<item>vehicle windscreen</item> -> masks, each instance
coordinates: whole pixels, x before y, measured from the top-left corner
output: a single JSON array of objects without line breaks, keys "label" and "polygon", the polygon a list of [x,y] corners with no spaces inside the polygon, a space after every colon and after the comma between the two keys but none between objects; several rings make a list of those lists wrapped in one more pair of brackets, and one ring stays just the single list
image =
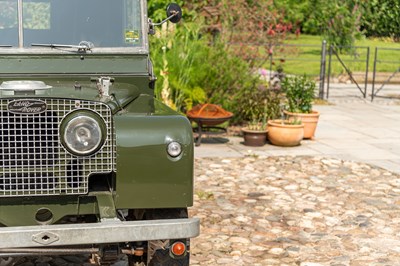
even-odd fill
[{"label": "vehicle windscreen", "polygon": [[141,9],[139,0],[0,0],[0,47],[31,47],[31,45],[36,43],[61,44],[70,44],[77,45],[82,42],[92,43],[94,47],[137,47],[143,45],[143,35],[141,19]]}]

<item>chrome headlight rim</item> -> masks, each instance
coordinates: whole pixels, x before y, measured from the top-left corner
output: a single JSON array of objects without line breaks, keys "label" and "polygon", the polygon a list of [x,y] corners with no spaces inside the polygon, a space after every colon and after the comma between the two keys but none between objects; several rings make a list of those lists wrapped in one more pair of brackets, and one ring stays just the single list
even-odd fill
[{"label": "chrome headlight rim", "polygon": [[[88,109],[80,109],[71,112],[65,116],[62,120],[60,124],[60,141],[64,149],[69,153],[75,156],[84,157],[92,156],[98,152],[104,145],[105,141],[107,137],[107,133],[106,124],[104,120],[100,115],[93,111]],[[68,143],[68,137],[69,127],[73,126],[73,122],[77,121],[79,119],[85,119],[90,122],[94,124],[97,128],[98,132],[100,136],[93,146],[92,148],[82,151],[76,148],[70,143]]]}]

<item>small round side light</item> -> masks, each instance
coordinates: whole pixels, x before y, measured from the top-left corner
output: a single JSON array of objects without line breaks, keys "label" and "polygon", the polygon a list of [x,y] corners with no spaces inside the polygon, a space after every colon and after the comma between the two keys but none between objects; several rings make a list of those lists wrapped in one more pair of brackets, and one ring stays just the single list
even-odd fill
[{"label": "small round side light", "polygon": [[179,156],[182,152],[182,148],[181,144],[175,141],[171,142],[170,142],[167,147],[167,154],[168,152],[169,156],[174,157],[174,158]]},{"label": "small round side light", "polygon": [[173,255],[178,256],[182,256],[186,251],[186,245],[183,243],[179,241],[177,242],[175,242],[171,247],[171,251]]}]

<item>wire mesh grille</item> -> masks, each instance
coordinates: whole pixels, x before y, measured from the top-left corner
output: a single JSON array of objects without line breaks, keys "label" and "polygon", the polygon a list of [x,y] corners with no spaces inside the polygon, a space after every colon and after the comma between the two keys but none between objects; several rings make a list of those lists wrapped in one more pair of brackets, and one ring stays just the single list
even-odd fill
[{"label": "wire mesh grille", "polygon": [[[23,196],[73,194],[86,194],[88,190],[88,177],[94,173],[109,173],[115,169],[115,152],[114,148],[115,136],[113,132],[111,109],[105,103],[62,99],[41,99],[47,106],[47,111],[36,114],[19,114],[8,112],[7,107],[13,99],[0,100],[0,197],[17,196]],[[79,109],[88,109],[98,113],[104,120],[108,131],[104,145],[96,154],[89,157],[78,157],[70,154],[61,146],[59,127],[63,118],[69,113]]]}]

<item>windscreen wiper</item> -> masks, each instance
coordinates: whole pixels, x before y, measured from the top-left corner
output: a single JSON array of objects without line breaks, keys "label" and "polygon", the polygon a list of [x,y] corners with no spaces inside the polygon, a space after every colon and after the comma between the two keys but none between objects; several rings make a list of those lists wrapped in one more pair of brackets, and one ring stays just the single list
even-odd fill
[{"label": "windscreen wiper", "polygon": [[5,48],[14,47],[12,45],[0,45],[0,48]]},{"label": "windscreen wiper", "polygon": [[93,43],[86,41],[82,41],[77,45],[59,44],[48,44],[32,43],[31,46],[40,47],[60,48],[71,48],[78,49],[78,52],[82,52],[91,51],[91,50],[94,46]]}]

